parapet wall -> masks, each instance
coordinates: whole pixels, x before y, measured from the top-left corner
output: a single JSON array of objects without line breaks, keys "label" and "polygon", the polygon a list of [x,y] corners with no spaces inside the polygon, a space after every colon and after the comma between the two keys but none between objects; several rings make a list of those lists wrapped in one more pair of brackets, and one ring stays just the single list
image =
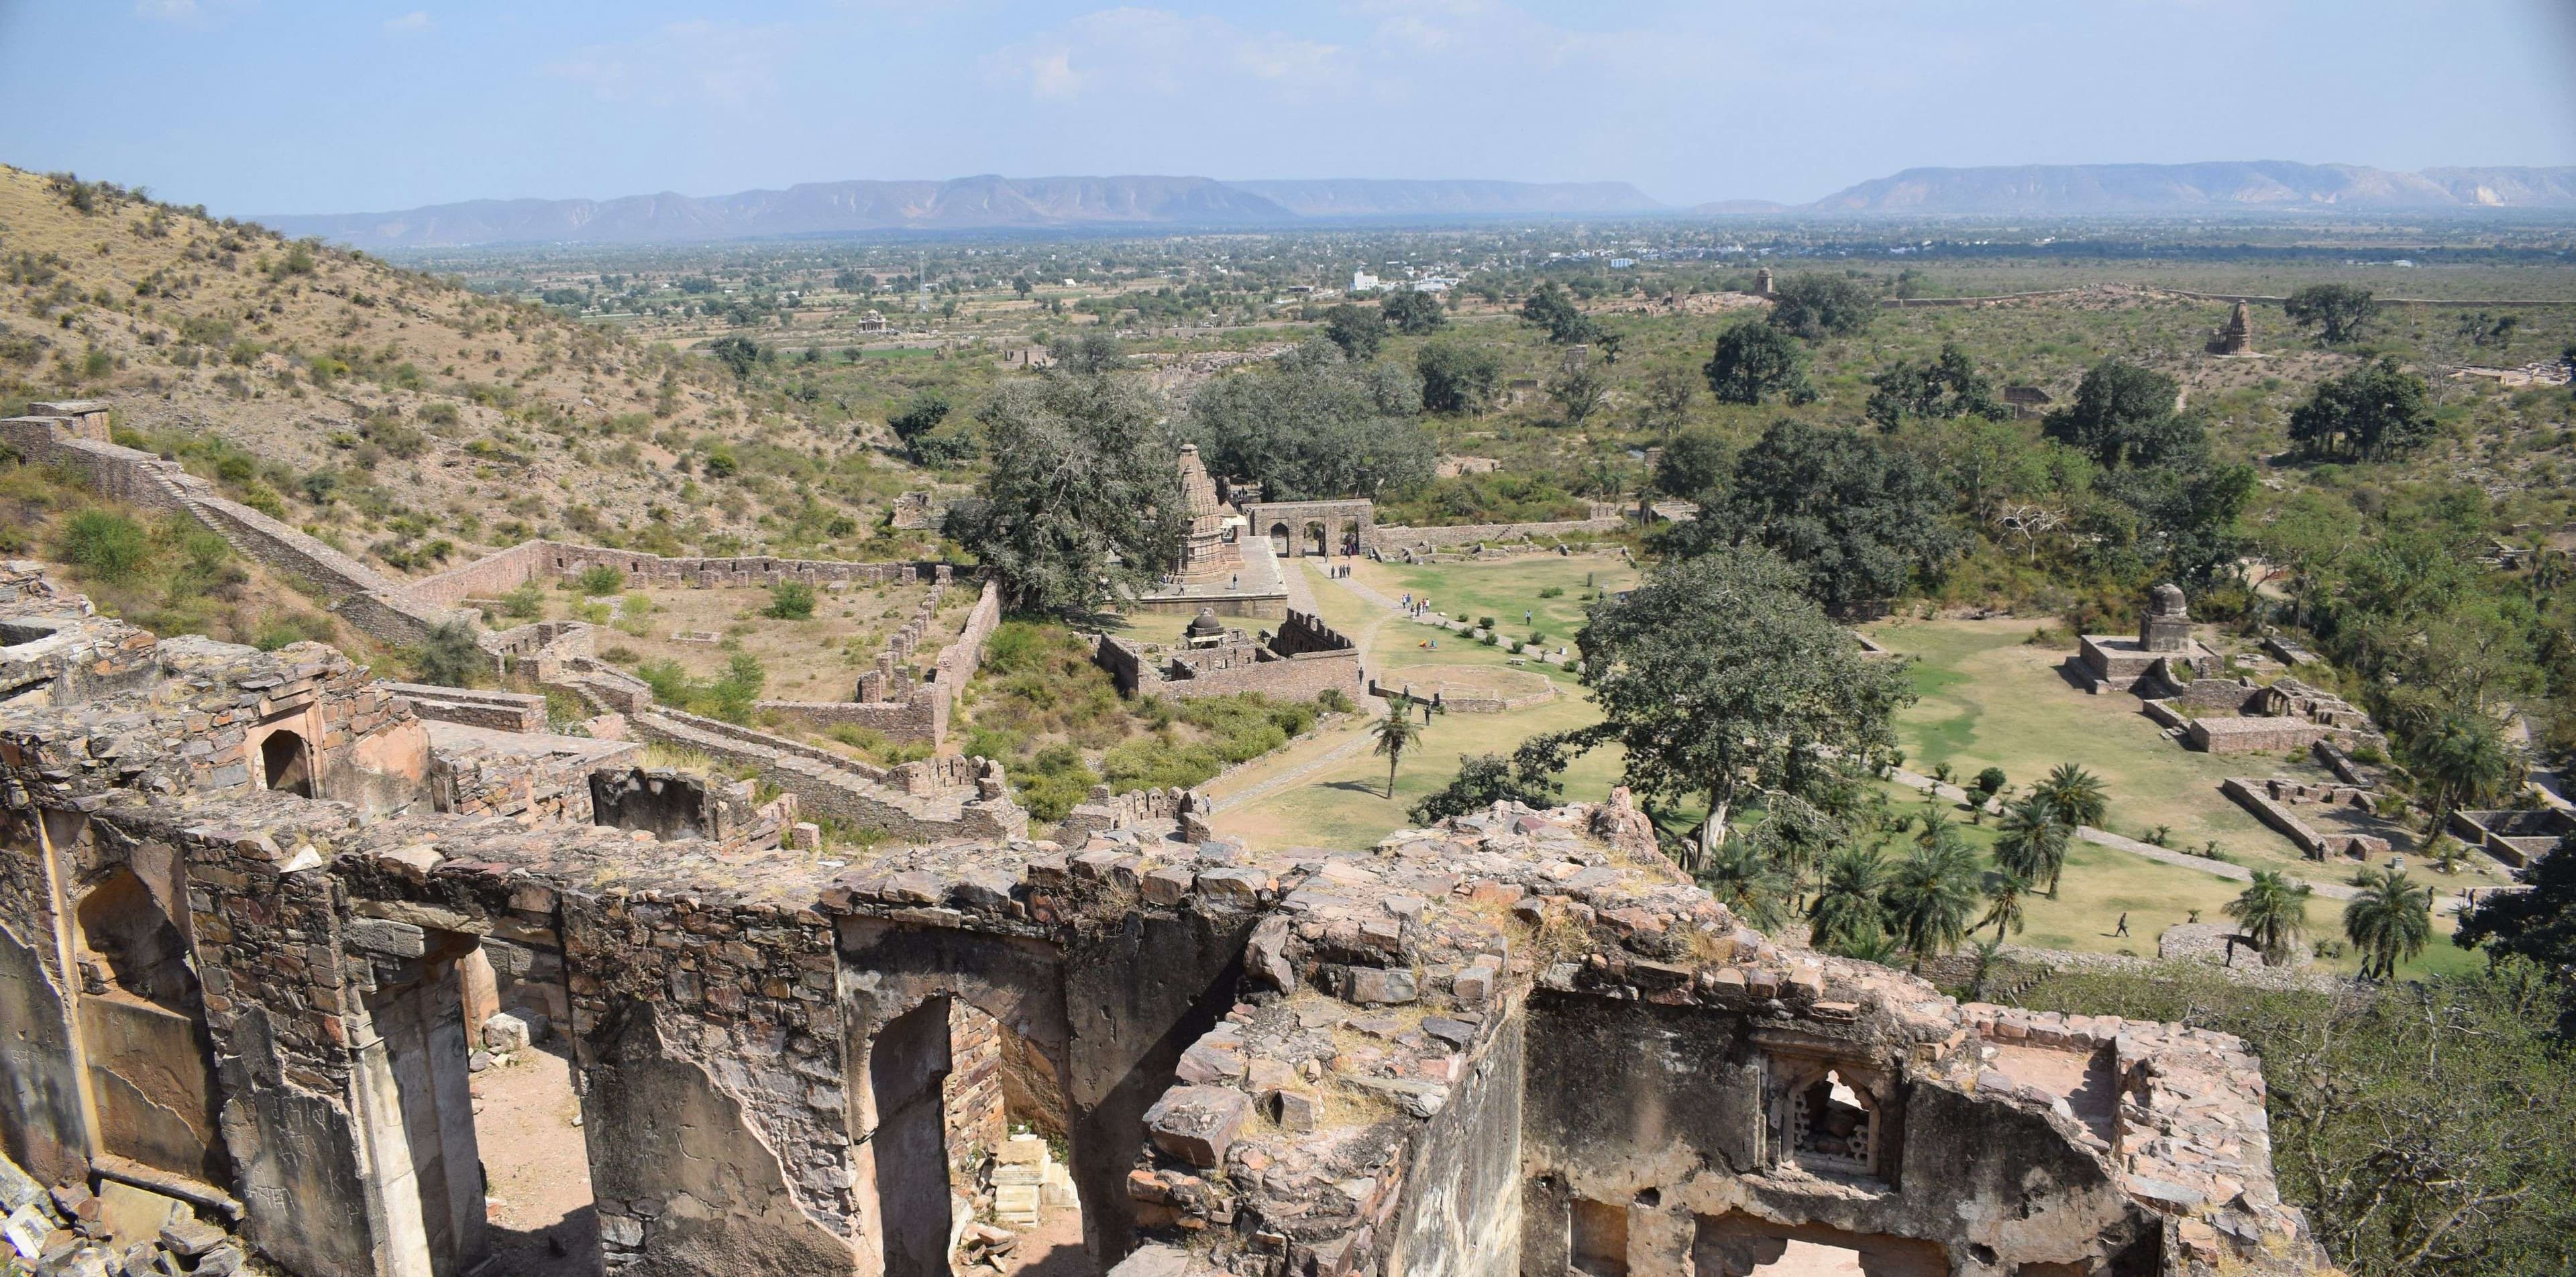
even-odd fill
[{"label": "parapet wall", "polygon": [[754,556],[706,556],[676,557],[548,540],[525,542],[468,564],[407,584],[409,596],[419,603],[452,606],[470,598],[494,598],[530,581],[571,580],[592,566],[610,566],[643,583],[666,586],[772,585],[789,581],[818,585],[840,582],[867,584],[949,580],[955,568],[937,563],[867,563]]},{"label": "parapet wall", "polygon": [[1384,552],[1423,547],[1435,549],[1485,542],[1496,542],[1541,537],[1564,537],[1582,534],[1617,532],[1627,525],[1623,518],[1595,518],[1565,521],[1425,527],[1381,525],[1369,530],[1366,548]]}]

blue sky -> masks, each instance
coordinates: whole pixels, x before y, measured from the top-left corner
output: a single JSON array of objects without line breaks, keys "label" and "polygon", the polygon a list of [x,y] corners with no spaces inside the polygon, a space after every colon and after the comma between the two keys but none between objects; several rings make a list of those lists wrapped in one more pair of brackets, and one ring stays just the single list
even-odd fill
[{"label": "blue sky", "polygon": [[601,197],[666,190],[702,195],[817,180],[1090,173],[1626,180],[1671,203],[1733,198],[1807,199],[1912,165],[2282,158],[2381,165],[2576,164],[2576,0],[2002,0],[1563,3],[1453,0],[1137,5],[979,0],[818,0],[760,5],[639,0],[502,5],[426,0],[0,0],[0,55],[14,83],[0,114],[0,162],[114,179],[225,213],[361,211],[481,197]]}]

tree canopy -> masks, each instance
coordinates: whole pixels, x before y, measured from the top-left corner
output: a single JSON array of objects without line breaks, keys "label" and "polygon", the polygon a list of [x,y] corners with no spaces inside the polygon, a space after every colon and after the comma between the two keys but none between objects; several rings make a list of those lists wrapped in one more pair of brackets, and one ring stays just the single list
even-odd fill
[{"label": "tree canopy", "polygon": [[2309,400],[2290,414],[2289,436],[2316,455],[2380,461],[2412,452],[2432,440],[2436,430],[2428,384],[2421,377],[2404,371],[2394,358],[2385,358],[2316,384]]},{"label": "tree canopy", "polygon": [[1840,792],[1892,754],[1892,715],[1916,696],[1903,663],[1865,657],[1858,643],[1806,596],[1801,575],[1776,555],[1757,547],[1721,546],[1691,559],[1659,565],[1628,595],[1599,604],[1578,636],[1585,680],[1605,719],[1562,738],[1577,747],[1616,742],[1624,750],[1624,782],[1649,802],[1698,798],[1707,801],[1714,842],[1739,803],[1759,802],[1768,821],[1797,820],[1840,804]]},{"label": "tree canopy", "polygon": [[1964,538],[1944,517],[1955,496],[1937,472],[1916,454],[1871,435],[1782,418],[1736,458],[1722,488],[1703,494],[1699,518],[1677,524],[1663,537],[1666,549],[1686,557],[1719,546],[1766,546],[1801,575],[1807,595],[1839,613],[1868,601],[1894,598],[1916,579],[1938,579]]},{"label": "tree canopy", "polygon": [[1417,291],[1410,288],[1399,288],[1382,296],[1380,308],[1384,321],[1402,334],[1413,336],[1426,335],[1440,329],[1446,324],[1447,316],[1437,294]]},{"label": "tree canopy", "polygon": [[1209,381],[1193,393],[1186,414],[1191,439],[1200,445],[1215,473],[1260,480],[1271,499],[1286,500],[1375,496],[1429,481],[1436,461],[1435,442],[1422,424],[1423,384],[1413,373],[1394,363],[1352,362],[1329,343],[1311,341],[1277,359]]},{"label": "tree canopy", "polygon": [[1416,369],[1422,384],[1422,400],[1425,410],[1445,415],[1477,415],[1490,406],[1501,383],[1501,368],[1498,359],[1484,346],[1436,340],[1424,344],[1417,355]]},{"label": "tree canopy", "polygon": [[2087,371],[2069,405],[2045,416],[2042,434],[2083,451],[2106,471],[2129,465],[2149,466],[2167,463],[2192,453],[2202,443],[2199,425],[2176,415],[2179,387],[2173,378],[2117,359],[2105,359]]},{"label": "tree canopy", "polygon": [[1818,396],[1808,377],[1804,351],[1785,330],[1759,321],[1746,320],[1722,332],[1703,371],[1715,399],[1726,403],[1758,404],[1775,395],[1792,403],[1808,403]]},{"label": "tree canopy", "polygon": [[1386,316],[1382,309],[1362,307],[1345,303],[1326,311],[1324,336],[1350,359],[1364,362],[1375,358],[1387,335]]},{"label": "tree canopy", "polygon": [[1595,340],[1599,334],[1597,326],[1577,308],[1573,298],[1560,284],[1552,280],[1544,283],[1525,300],[1521,310],[1523,320],[1548,332],[1548,341],[1561,345],[1583,344]]},{"label": "tree canopy", "polygon": [[2328,283],[2305,286],[2292,293],[2283,303],[2284,313],[2294,324],[2317,331],[2319,341],[2326,344],[2342,344],[2358,340],[2366,331],[2378,308],[2371,290],[2356,285]]},{"label": "tree canopy", "polygon": [[1854,336],[1866,331],[1878,316],[1879,300],[1868,287],[1846,275],[1823,272],[1804,272],[1787,277],[1776,285],[1774,305],[1767,322],[1806,341],[1819,341],[1828,336]]},{"label": "tree canopy", "polygon": [[992,461],[975,498],[952,505],[943,529],[995,572],[1008,608],[1073,616],[1096,612],[1116,598],[1134,596],[1152,587],[1177,558],[1188,516],[1175,462],[1176,446],[1160,424],[1157,401],[1131,378],[1102,373],[1053,371],[1038,379],[1005,381],[977,413],[992,450]]},{"label": "tree canopy", "polygon": [[1919,364],[1903,359],[1872,380],[1873,391],[1865,410],[1868,417],[1887,431],[1897,430],[1906,420],[1945,420],[1966,415],[1999,420],[2007,414],[1994,393],[1991,381],[1959,345],[1945,342],[1936,358]]}]

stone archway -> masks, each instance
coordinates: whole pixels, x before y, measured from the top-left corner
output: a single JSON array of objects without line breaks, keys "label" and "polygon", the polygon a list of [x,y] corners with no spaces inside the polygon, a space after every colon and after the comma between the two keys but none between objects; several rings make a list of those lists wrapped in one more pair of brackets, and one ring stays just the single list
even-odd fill
[{"label": "stone archway", "polygon": [[1273,523],[1268,534],[1274,555],[1280,557],[1288,557],[1291,552],[1291,533],[1288,525],[1283,521]]},{"label": "stone archway", "polygon": [[1329,541],[1325,524],[1319,520],[1311,520],[1306,523],[1305,531],[1300,547],[1303,554],[1320,557],[1328,553]]}]

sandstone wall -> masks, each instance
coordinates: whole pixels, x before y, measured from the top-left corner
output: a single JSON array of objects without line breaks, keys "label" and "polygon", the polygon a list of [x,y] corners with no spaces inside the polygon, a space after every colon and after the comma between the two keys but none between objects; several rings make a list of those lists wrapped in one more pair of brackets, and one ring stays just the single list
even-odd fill
[{"label": "sandstone wall", "polygon": [[1542,537],[1566,537],[1618,531],[1626,525],[1623,518],[1594,518],[1566,521],[1467,525],[1440,527],[1376,526],[1367,533],[1366,549],[1390,552],[1398,549],[1428,547],[1435,549],[1485,542],[1495,542]]}]

